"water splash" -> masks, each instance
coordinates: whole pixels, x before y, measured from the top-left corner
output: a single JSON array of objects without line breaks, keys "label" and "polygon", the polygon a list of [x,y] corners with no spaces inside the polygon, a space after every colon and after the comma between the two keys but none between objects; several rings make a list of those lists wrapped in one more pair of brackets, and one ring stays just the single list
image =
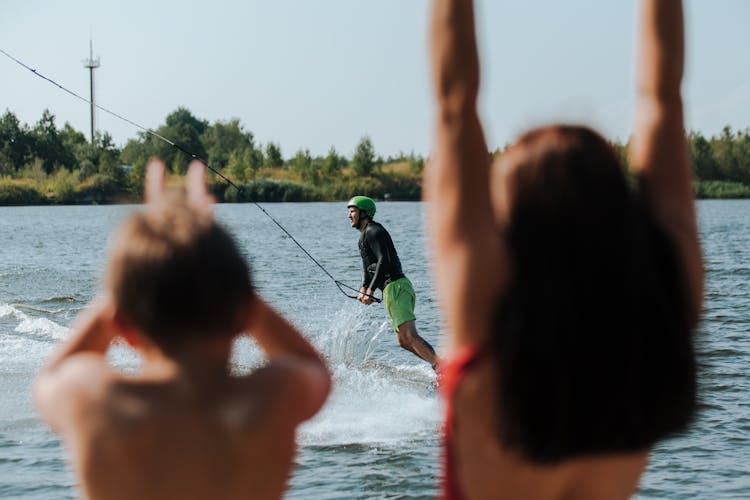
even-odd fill
[{"label": "water splash", "polygon": [[[406,440],[437,432],[441,412],[435,388],[435,374],[429,365],[410,355],[407,362],[393,363],[394,353],[400,349],[395,342],[383,342],[381,337],[393,334],[387,322],[374,322],[362,308],[345,306],[326,317],[322,322],[318,316],[315,324],[307,324],[303,328],[314,345],[323,355],[332,373],[333,389],[328,401],[320,413],[299,428],[298,442],[304,447],[363,445],[369,447],[384,445],[400,445]],[[247,373],[263,364],[264,356],[255,343],[245,336],[235,343],[232,359],[232,370],[238,374]]]},{"label": "water splash", "polygon": [[46,339],[59,340],[65,338],[69,330],[68,328],[46,318],[38,317],[31,317],[19,309],[9,304],[0,304],[0,319],[5,318],[13,318],[19,321],[14,330],[19,333],[25,333],[41,339]]},{"label": "water splash", "polygon": [[[375,325],[363,314],[361,308],[344,308],[331,316],[321,333],[314,339],[317,347],[326,357],[333,375],[333,391],[325,407],[316,417],[301,427],[299,439],[303,446],[347,446],[355,444],[375,445],[399,443],[427,432],[437,432],[440,412],[437,395],[434,390],[434,373],[430,367],[416,358],[411,363],[393,364],[387,351],[382,357],[375,354],[375,346],[382,335],[391,333],[390,325],[386,322]],[[400,349],[394,342],[391,349]]]},{"label": "water splash", "polygon": [[53,315],[62,313],[66,311],[66,309],[61,309],[51,310],[26,304],[15,303],[17,304],[11,304],[12,307],[29,311],[40,313]]},{"label": "water splash", "polygon": [[335,313],[324,326],[323,331],[315,337],[314,342],[319,351],[325,354],[330,364],[361,365],[373,359],[376,342],[385,331],[391,330],[386,322],[373,330],[372,322],[367,320],[361,309],[343,308]]}]

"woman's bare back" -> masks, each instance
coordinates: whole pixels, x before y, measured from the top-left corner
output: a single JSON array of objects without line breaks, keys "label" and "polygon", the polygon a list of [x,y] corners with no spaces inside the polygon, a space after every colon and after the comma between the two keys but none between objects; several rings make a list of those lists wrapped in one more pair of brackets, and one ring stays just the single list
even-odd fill
[{"label": "woman's bare back", "polygon": [[452,448],[455,458],[457,477],[459,488],[467,499],[523,498],[527,500],[542,499],[546,500],[571,498],[582,499],[629,499],[637,490],[639,478],[648,462],[648,451],[625,454],[612,454],[567,460],[553,465],[539,465],[523,459],[517,454],[504,448],[498,440],[498,421],[496,407],[496,377],[489,363],[479,363],[475,369],[465,375],[455,394],[453,402],[454,411]]}]

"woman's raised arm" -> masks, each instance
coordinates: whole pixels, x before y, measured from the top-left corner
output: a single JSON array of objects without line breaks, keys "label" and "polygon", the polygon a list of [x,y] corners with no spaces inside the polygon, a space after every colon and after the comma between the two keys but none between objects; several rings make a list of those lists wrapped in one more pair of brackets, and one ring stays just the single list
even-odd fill
[{"label": "woman's raised arm", "polygon": [[689,296],[696,322],[701,307],[703,276],[701,253],[698,238],[692,186],[692,176],[683,118],[683,109],[680,89],[684,64],[684,26],[681,0],[641,0],[636,90],[636,105],[631,157],[632,168],[638,176],[643,196],[657,218],[673,238],[683,259],[686,272]]},{"label": "woman's raised arm", "polygon": [[500,262],[498,258],[500,245],[490,198],[490,158],[476,107],[479,87],[479,62],[475,34],[473,4],[470,0],[433,0],[431,44],[434,82],[437,102],[436,144],[425,177],[425,198],[429,203],[429,222],[433,251],[433,272],[444,312],[452,347],[483,342],[488,332],[490,313],[496,296],[491,292],[499,281]]}]

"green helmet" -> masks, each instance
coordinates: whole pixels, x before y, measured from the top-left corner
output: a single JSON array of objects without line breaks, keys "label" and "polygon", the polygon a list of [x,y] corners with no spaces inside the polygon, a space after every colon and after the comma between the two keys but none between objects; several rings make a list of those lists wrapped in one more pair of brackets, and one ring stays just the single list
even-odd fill
[{"label": "green helmet", "polygon": [[349,201],[347,207],[355,207],[367,213],[368,217],[371,219],[373,218],[376,212],[376,208],[374,200],[368,197],[364,196],[353,196]]}]

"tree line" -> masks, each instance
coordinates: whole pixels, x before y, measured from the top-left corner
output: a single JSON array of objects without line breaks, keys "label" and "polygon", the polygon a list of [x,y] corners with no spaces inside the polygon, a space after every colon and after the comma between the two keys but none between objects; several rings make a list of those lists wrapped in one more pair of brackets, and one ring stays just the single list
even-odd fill
[{"label": "tree line", "polygon": [[[386,157],[377,154],[370,138],[364,135],[349,158],[331,147],[326,156],[313,156],[308,149],[301,149],[285,158],[280,145],[274,142],[262,144],[236,119],[210,123],[181,106],[166,117],[165,122],[154,131],[180,146],[181,150],[146,132],[140,132],[121,148],[117,147],[108,133],[96,133],[93,143],[67,123],[58,128],[54,114],[45,109],[38,122],[31,126],[24,124],[8,109],[0,118],[0,204],[89,203],[140,202],[145,166],[151,156],[158,156],[164,160],[171,174],[183,174],[190,159],[186,151],[206,160],[210,166],[242,186],[241,192],[212,177],[212,190],[220,201],[309,201],[346,199],[353,194],[366,194],[378,198],[419,199],[421,192],[421,174],[426,158],[412,153]],[[750,197],[750,129],[735,131],[727,126],[716,136],[706,137],[695,131],[688,135],[696,181],[695,190],[698,197],[711,198]],[[627,145],[616,141],[613,145],[627,165]]]},{"label": "tree line", "polygon": [[108,133],[96,133],[93,143],[67,123],[59,129],[52,113],[46,110],[34,126],[24,125],[10,110],[0,117],[0,203],[84,203],[140,200],[146,162],[155,155],[163,159],[171,174],[183,174],[191,157],[185,150],[206,161],[210,166],[243,187],[242,191],[232,193],[225,182],[212,178],[212,189],[220,201],[308,201],[344,199],[355,191],[382,198],[389,196],[399,199],[418,199],[420,195],[420,180],[424,159],[412,153],[384,158],[376,153],[370,137],[363,136],[350,158],[331,147],[326,156],[313,156],[308,149],[301,149],[285,159],[279,143],[258,144],[252,133],[244,128],[238,119],[210,123],[181,107],[167,116],[165,122],[153,132],[181,146],[176,148],[150,133],[140,132],[119,149]]}]

